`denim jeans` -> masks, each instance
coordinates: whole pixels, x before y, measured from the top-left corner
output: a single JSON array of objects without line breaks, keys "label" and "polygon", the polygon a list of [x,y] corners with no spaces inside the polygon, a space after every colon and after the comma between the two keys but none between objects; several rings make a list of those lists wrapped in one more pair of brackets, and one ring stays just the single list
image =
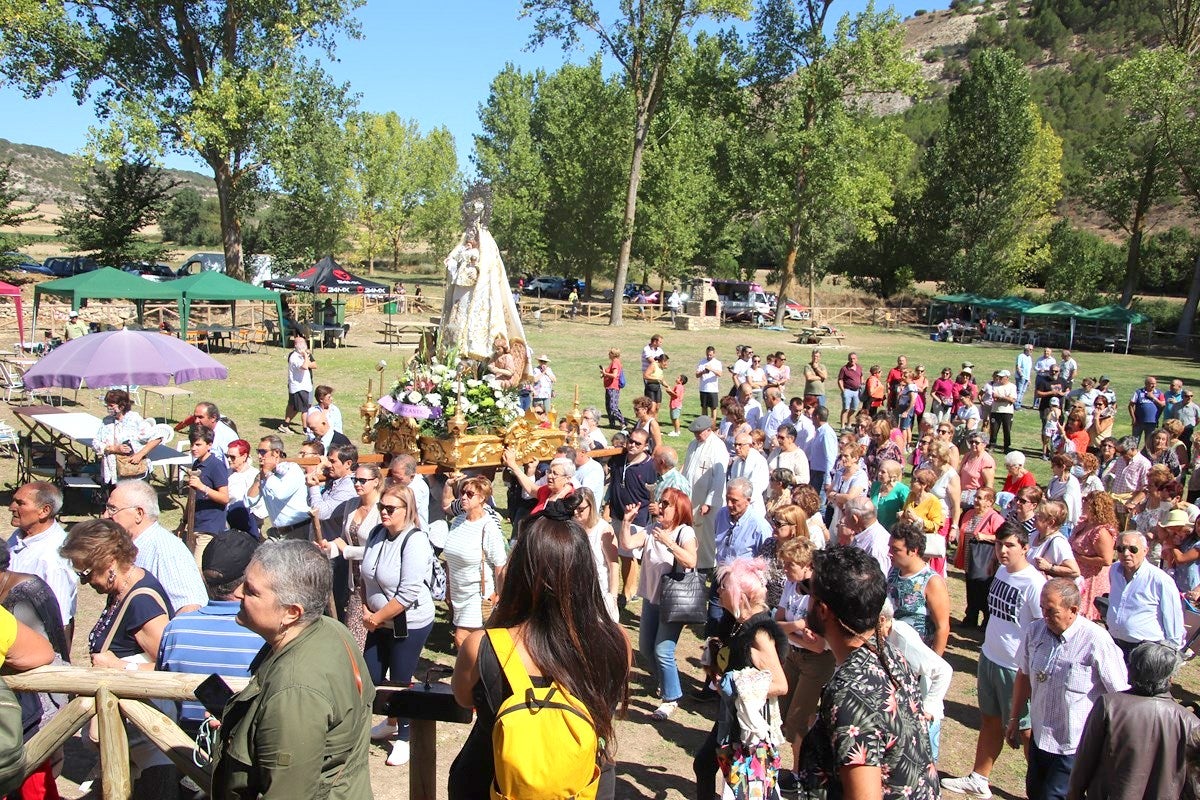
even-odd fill
[{"label": "denim jeans", "polygon": [[684,623],[660,623],[659,606],[643,600],[639,633],[639,649],[646,669],[656,680],[664,702],[676,701],[683,695],[675,656],[678,639],[684,626]]},{"label": "denim jeans", "polygon": [[938,719],[929,722],[929,732],[932,760],[935,765],[938,761],[940,748],[940,735],[942,724],[942,720]]},{"label": "denim jeans", "polygon": [[1028,390],[1030,382],[1029,378],[1022,378],[1017,380],[1016,388],[1017,392],[1017,397],[1016,408],[1022,408],[1024,400],[1024,397]]},{"label": "denim jeans", "polygon": [[[377,685],[383,682],[385,671],[390,682],[407,685],[411,680],[416,669],[425,643],[433,627],[433,622],[421,628],[409,630],[407,638],[395,640],[390,629],[380,628],[367,633],[364,650],[364,658],[372,681]],[[409,739],[408,720],[400,719],[398,738],[405,740]]]},{"label": "denim jeans", "polygon": [[1026,782],[1027,797],[1031,800],[1066,800],[1070,776],[1075,759],[1075,755],[1062,755],[1047,753],[1039,749],[1035,743],[1030,742]]},{"label": "denim jeans", "polygon": [[709,580],[710,585],[707,615],[704,632],[705,638],[710,638],[718,635],[721,623],[726,613],[719,600],[719,585],[714,571]]}]

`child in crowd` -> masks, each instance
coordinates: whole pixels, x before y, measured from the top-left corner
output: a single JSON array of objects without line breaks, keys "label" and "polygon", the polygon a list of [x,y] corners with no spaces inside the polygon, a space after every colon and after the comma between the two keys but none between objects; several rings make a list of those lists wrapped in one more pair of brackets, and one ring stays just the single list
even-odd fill
[{"label": "child in crowd", "polygon": [[683,403],[683,397],[688,378],[686,375],[680,374],[677,379],[674,385],[668,391],[669,399],[669,410],[673,430],[667,435],[671,437],[678,437],[680,434],[680,421]]},{"label": "child in crowd", "polygon": [[1059,397],[1049,398],[1050,408],[1043,423],[1042,438],[1043,460],[1049,460],[1056,439],[1061,433],[1060,421],[1062,415]]}]

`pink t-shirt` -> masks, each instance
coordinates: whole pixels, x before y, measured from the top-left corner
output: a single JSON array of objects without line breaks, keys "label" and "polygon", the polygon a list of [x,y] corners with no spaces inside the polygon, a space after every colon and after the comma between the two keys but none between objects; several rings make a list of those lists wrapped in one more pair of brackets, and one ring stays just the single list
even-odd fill
[{"label": "pink t-shirt", "polygon": [[669,409],[681,409],[683,404],[683,397],[685,389],[685,385],[677,383],[667,390],[671,398],[669,402]]},{"label": "pink t-shirt", "polygon": [[956,396],[955,387],[955,383],[952,379],[944,378],[938,378],[933,385],[932,394],[944,403],[944,405],[950,405],[954,400]]},{"label": "pink t-shirt", "polygon": [[985,451],[981,456],[962,460],[959,470],[962,491],[976,490],[982,487],[982,475],[984,470],[989,467],[994,470],[996,466],[995,461],[991,454]]}]

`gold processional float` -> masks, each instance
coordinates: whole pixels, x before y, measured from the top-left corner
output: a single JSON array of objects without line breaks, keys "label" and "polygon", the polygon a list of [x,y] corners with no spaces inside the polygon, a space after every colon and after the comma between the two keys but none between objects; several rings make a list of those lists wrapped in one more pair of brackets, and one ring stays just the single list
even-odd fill
[{"label": "gold processional float", "polygon": [[533,410],[520,410],[517,390],[533,378],[530,368],[532,357],[498,246],[489,231],[490,187],[479,183],[468,191],[463,204],[463,235],[444,262],[446,273],[445,299],[435,337],[425,338],[388,393],[384,389],[385,362],[379,362],[379,394],[372,398],[372,383],[369,379],[365,401],[358,410],[364,422],[363,442],[382,454],[410,454],[420,462],[452,470],[498,467],[505,449],[513,449],[520,463],[552,460],[558,447],[576,441],[582,416],[577,385],[565,432],[558,425],[558,416],[552,406],[541,419]]}]

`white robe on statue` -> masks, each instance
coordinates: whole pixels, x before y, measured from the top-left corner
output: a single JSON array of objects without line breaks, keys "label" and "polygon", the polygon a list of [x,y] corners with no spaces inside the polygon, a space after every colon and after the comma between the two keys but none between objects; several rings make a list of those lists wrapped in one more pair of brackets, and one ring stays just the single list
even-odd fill
[{"label": "white robe on statue", "polygon": [[468,247],[466,233],[445,261],[447,272],[447,288],[451,298],[451,304],[442,321],[442,356],[454,349],[463,357],[486,363],[492,356],[494,339],[501,334],[510,343],[526,343],[523,328],[496,242],[486,228],[478,226],[478,249]]}]

